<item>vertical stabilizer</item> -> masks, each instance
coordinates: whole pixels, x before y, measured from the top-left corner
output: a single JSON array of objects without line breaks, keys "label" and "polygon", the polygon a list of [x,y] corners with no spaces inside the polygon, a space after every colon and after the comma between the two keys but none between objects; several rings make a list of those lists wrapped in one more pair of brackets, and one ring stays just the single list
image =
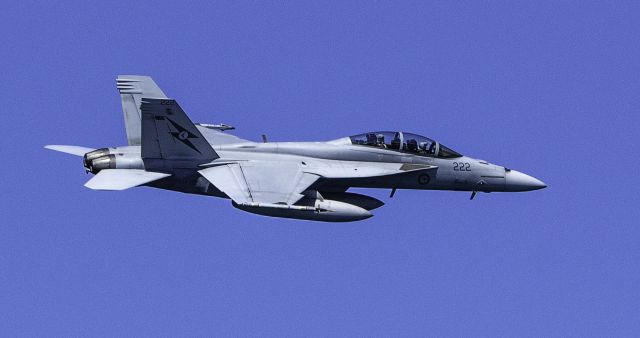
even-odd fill
[{"label": "vertical stabilizer", "polygon": [[167,98],[163,91],[157,85],[150,76],[130,75],[119,75],[117,78],[117,87],[120,93],[123,112],[128,143],[130,146],[137,145],[141,145],[141,119],[142,115],[140,109],[142,97],[157,98]]},{"label": "vertical stabilizer", "polygon": [[182,161],[200,164],[208,162],[219,157],[211,146],[174,99],[157,99],[144,97],[141,105],[142,119],[142,132],[141,155],[146,164],[154,160]]}]

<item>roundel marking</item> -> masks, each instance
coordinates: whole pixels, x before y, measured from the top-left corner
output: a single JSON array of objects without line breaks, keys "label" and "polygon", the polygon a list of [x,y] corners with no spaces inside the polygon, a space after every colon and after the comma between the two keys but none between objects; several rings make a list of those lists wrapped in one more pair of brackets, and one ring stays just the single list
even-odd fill
[{"label": "roundel marking", "polygon": [[418,183],[422,185],[425,185],[429,183],[430,181],[430,176],[427,174],[423,174],[418,176]]},{"label": "roundel marking", "polygon": [[189,134],[187,131],[182,131],[178,134],[178,138],[181,140],[186,140],[188,138]]}]

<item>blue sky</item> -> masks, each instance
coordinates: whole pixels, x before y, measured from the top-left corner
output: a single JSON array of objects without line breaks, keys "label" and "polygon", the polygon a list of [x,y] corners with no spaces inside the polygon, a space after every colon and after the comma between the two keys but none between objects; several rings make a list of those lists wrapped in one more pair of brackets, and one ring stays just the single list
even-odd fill
[{"label": "blue sky", "polygon": [[[9,336],[179,335],[278,336],[635,336],[640,330],[640,268],[637,135],[640,88],[640,5],[636,2],[539,1],[387,2],[213,2],[208,4],[168,2],[38,2],[14,1],[5,3],[0,13],[3,125],[1,142],[0,331]],[[88,179],[78,159],[42,149],[44,144],[70,144],[94,147],[124,145],[125,135],[115,81],[116,74],[151,74],[167,94],[177,99],[194,121],[236,125],[238,136],[256,140],[265,132],[271,141],[327,140],[371,130],[403,130],[427,135],[460,152],[532,174],[550,185],[546,190],[520,194],[482,194],[471,202],[467,193],[401,191],[388,200],[388,191],[365,191],[388,203],[365,222],[334,224],[266,218],[237,211],[225,200],[143,188],[116,193],[91,191],[81,186]]]}]

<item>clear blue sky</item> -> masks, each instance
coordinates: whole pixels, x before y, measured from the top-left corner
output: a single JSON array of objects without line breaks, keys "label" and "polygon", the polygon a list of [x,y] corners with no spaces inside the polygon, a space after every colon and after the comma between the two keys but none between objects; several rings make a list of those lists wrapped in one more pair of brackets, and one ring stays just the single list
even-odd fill
[{"label": "clear blue sky", "polygon": [[[0,10],[0,93],[2,100],[0,239],[0,333],[7,336],[92,336],[97,335],[176,336],[636,336],[640,330],[640,261],[638,132],[640,101],[640,6],[638,2],[535,1],[405,2],[225,2],[206,5],[146,2],[85,2],[69,3],[9,1]],[[79,159],[42,149],[45,144],[69,144],[99,147],[125,144],[120,102],[115,87],[116,74],[151,74],[167,94],[177,99],[194,121],[236,125],[238,136],[258,140],[263,132],[273,141],[326,140],[377,129],[406,130],[430,136],[460,152],[532,174],[550,185],[546,190],[520,194],[482,194],[470,203],[467,193],[400,191],[390,200],[387,191],[370,191],[388,203],[365,222],[332,224],[265,218],[231,208],[230,201],[143,188],[117,193],[90,191],[82,186],[87,179]]]}]

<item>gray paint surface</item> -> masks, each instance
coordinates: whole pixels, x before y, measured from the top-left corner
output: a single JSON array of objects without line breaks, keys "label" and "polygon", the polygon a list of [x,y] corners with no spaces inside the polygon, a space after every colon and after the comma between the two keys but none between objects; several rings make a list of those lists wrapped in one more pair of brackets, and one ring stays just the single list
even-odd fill
[{"label": "gray paint surface", "polygon": [[187,193],[230,198],[234,207],[249,212],[269,216],[333,222],[356,221],[372,217],[370,210],[383,206],[383,202],[369,196],[345,192],[353,187],[395,189],[470,191],[472,200],[478,192],[520,192],[546,188],[543,182],[529,175],[481,160],[455,153],[434,140],[418,135],[400,132],[374,132],[323,142],[285,142],[259,143],[239,138],[226,132],[234,128],[223,124],[217,125],[194,124],[176,101],[167,97],[149,76],[122,75],[117,77],[117,87],[120,93],[129,146],[96,149],[74,146],[50,145],[45,148],[83,157],[86,170],[96,175],[85,184],[88,188],[99,190],[122,190],[141,185]]}]

